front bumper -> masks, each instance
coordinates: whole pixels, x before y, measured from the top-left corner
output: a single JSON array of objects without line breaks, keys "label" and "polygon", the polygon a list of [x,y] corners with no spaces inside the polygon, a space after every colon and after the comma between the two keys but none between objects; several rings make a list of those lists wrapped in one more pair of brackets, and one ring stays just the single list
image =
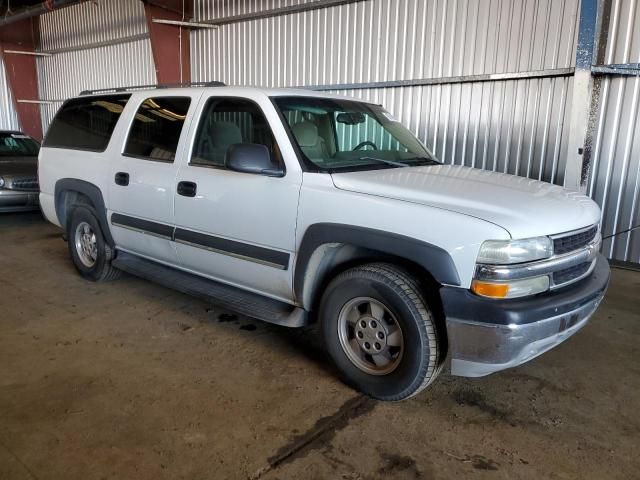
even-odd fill
[{"label": "front bumper", "polygon": [[592,275],[570,286],[528,298],[497,301],[477,296],[465,289],[453,287],[444,287],[441,292],[449,342],[449,355],[452,375],[478,377],[522,364],[549,350],[564,341],[585,325],[601,302],[608,285],[610,272],[608,262],[602,255],[598,255]]},{"label": "front bumper", "polygon": [[37,210],[39,207],[39,192],[35,191],[24,191],[4,189],[0,189],[0,212],[13,212],[33,210]]}]

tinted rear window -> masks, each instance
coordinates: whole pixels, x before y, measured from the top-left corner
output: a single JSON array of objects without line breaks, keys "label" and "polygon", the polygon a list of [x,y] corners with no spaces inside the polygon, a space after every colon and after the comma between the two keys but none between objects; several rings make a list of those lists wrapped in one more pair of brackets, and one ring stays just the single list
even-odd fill
[{"label": "tinted rear window", "polygon": [[140,106],[133,120],[125,148],[124,154],[152,160],[168,161],[170,162],[174,160],[182,129],[191,101],[191,97],[157,97],[146,99]]},{"label": "tinted rear window", "polygon": [[102,151],[106,149],[117,122],[131,95],[106,95],[72,99],[64,103],[56,115],[49,128],[43,144],[44,147],[52,147],[96,151]]}]

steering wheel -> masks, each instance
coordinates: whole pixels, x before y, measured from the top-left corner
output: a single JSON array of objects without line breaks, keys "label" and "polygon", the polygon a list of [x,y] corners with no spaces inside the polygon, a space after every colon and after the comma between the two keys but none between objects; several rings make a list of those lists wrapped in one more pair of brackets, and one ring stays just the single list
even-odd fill
[{"label": "steering wheel", "polygon": [[374,150],[378,150],[378,148],[376,144],[370,141],[364,141],[355,146],[352,151],[356,151],[361,149],[366,146],[371,146]]}]

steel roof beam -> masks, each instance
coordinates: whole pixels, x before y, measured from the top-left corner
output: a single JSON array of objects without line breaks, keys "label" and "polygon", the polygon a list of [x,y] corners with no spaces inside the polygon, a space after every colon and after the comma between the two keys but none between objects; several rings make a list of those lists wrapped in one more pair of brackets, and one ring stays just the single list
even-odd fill
[{"label": "steel roof beam", "polygon": [[52,2],[43,2],[40,4],[33,6],[27,7],[13,14],[0,18],[0,28],[22,20],[26,20],[58,9],[63,8],[83,2],[87,0],[55,0]]}]

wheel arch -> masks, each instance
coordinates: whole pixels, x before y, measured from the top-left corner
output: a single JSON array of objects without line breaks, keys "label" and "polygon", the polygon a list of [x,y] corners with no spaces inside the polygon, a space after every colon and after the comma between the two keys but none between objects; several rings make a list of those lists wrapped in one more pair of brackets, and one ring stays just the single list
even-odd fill
[{"label": "wheel arch", "polygon": [[55,210],[60,224],[66,229],[68,224],[73,206],[79,203],[89,204],[95,211],[97,218],[106,240],[110,247],[114,247],[115,243],[108,225],[105,203],[101,190],[95,185],[89,182],[83,180],[67,178],[56,181],[54,194],[55,202]]},{"label": "wheel arch", "polygon": [[389,261],[405,268],[426,282],[432,281],[437,284],[460,285],[460,278],[451,256],[442,248],[413,238],[389,232],[363,227],[340,224],[321,223],[310,226],[306,231],[299,247],[294,272],[294,292],[297,300],[306,309],[311,311],[315,310],[322,292],[331,278],[349,268],[370,261]]}]

